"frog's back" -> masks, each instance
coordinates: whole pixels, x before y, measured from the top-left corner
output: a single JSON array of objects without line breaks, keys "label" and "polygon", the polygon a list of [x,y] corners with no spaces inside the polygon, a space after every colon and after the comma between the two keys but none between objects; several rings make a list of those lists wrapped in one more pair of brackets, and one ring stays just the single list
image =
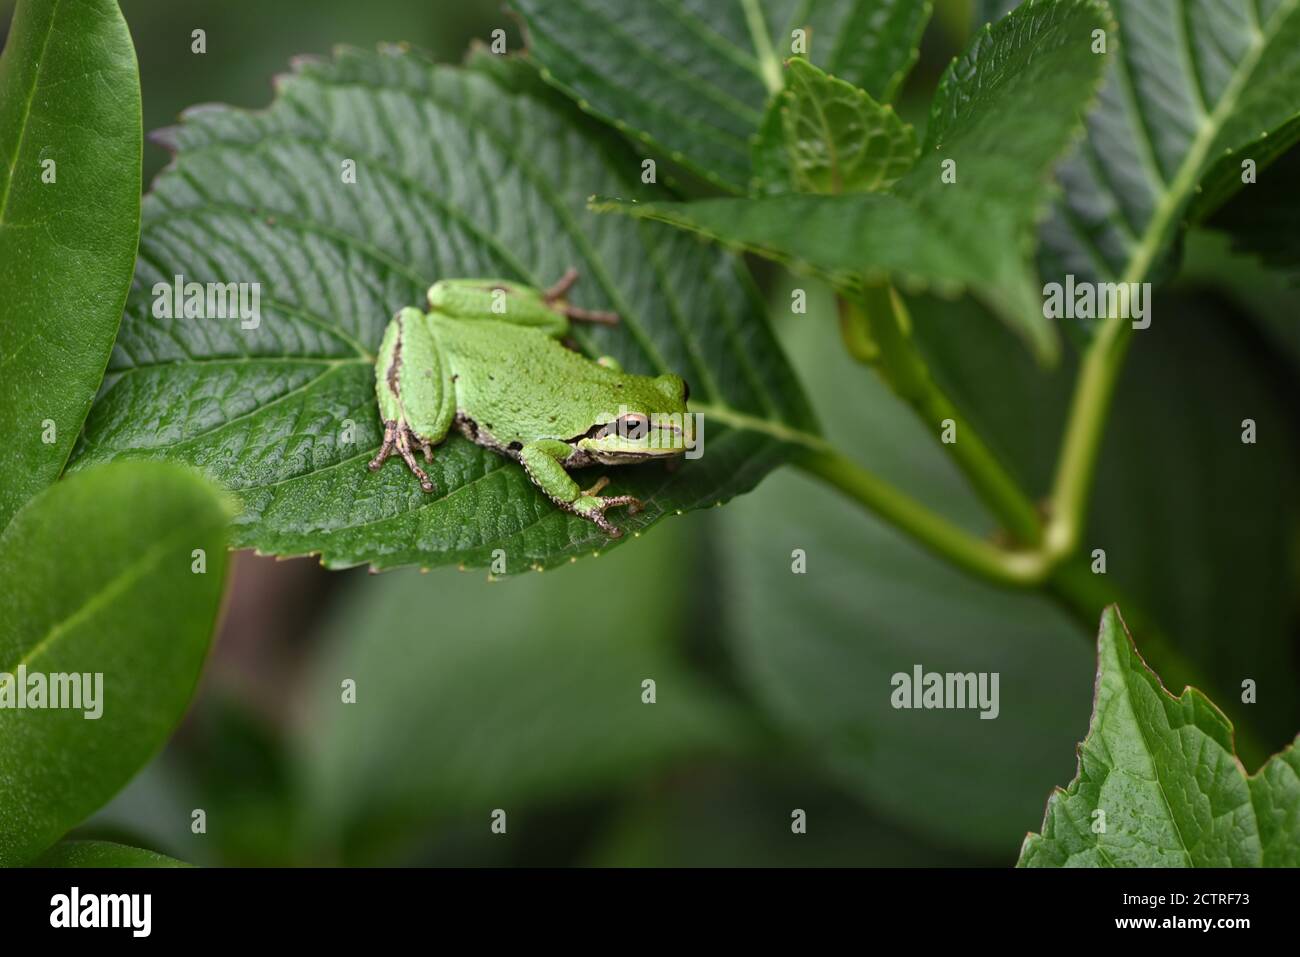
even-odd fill
[{"label": "frog's back", "polygon": [[431,324],[455,375],[458,412],[474,421],[481,430],[486,430],[500,445],[523,444],[541,439],[571,440],[589,430],[594,412],[619,413],[617,394],[623,389],[620,375],[567,348],[541,331],[492,320],[460,320],[439,315]]}]

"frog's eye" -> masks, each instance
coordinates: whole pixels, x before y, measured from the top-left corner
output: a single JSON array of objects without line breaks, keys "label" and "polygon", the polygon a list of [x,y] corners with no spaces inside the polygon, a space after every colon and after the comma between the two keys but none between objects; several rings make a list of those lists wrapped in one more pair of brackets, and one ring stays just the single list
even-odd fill
[{"label": "frog's eye", "polygon": [[617,420],[618,433],[625,438],[636,440],[645,436],[649,428],[649,418],[642,413],[630,413],[622,416]]}]

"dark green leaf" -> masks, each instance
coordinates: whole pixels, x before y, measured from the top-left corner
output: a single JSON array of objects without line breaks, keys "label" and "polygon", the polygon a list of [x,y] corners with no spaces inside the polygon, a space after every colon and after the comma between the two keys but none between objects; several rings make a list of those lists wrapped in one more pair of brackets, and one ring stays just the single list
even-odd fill
[{"label": "dark green leaf", "polygon": [[128,31],[114,0],[86,0],[76,3],[21,0],[0,63],[0,435],[5,436],[5,451],[0,460],[0,529],[24,501],[56,479],[64,467],[103,376],[132,274],[140,217],[141,105],[135,54]]},{"label": "dark green leaf", "polygon": [[1295,322],[1296,275],[1283,270],[1270,270],[1256,257],[1245,251],[1233,249],[1234,240],[1226,234],[1206,229],[1194,229],[1188,233],[1183,245],[1183,257],[1180,283],[1199,292],[1212,290],[1243,310],[1243,319],[1255,325],[1265,337],[1267,355],[1279,355],[1300,369],[1300,323]]},{"label": "dark green leaf", "polygon": [[1271,759],[1255,778],[1248,778],[1233,751],[1232,725],[1206,696],[1190,687],[1175,699],[1140,657],[1115,607],[1103,615],[1098,641],[1098,670],[1092,722],[1079,751],[1079,772],[1069,787],[1050,796],[1041,834],[1028,835],[1021,850],[1020,866],[1161,867],[1221,867],[1296,866],[1300,861],[1300,759],[1294,745]]},{"label": "dark green leaf", "polygon": [[[1097,108],[1089,115],[1087,135],[1057,173],[1065,192],[1042,229],[1041,267],[1044,275],[1057,280],[1071,273],[1080,279],[1112,278],[1132,282],[1148,281],[1167,256],[1199,187],[1214,166],[1240,165],[1261,137],[1268,137],[1270,151],[1283,149],[1300,136],[1300,124],[1290,122],[1300,111],[1300,0],[1232,0],[1211,4],[1193,0],[1109,0],[1120,26],[1107,43],[1117,46]],[[1226,198],[1220,173],[1209,176],[1213,196]]]},{"label": "dark green leaf", "polygon": [[175,868],[190,866],[183,862],[152,851],[104,841],[78,840],[65,840],[51,848],[35,860],[30,866],[52,868]]},{"label": "dark green leaf", "polygon": [[[780,61],[802,52],[823,69],[863,89],[880,101],[889,101],[916,59],[918,41],[931,12],[930,0],[743,0],[720,3],[704,0],[514,0],[524,17],[530,49],[550,80],[594,114],[639,137],[717,185],[743,193],[750,179],[750,140],[760,124],[768,98],[782,87]],[[794,30],[805,30],[807,50],[794,48]]]},{"label": "dark green leaf", "polygon": [[[714,199],[688,203],[643,203],[615,206],[639,217],[662,220],[815,272],[840,285],[889,278],[910,288],[931,287],[947,292],[969,287],[983,298],[1045,358],[1055,355],[1056,333],[1043,315],[1041,296],[1027,265],[1032,226],[1045,199],[1051,166],[1078,130],[1078,116],[1098,83],[1106,58],[1091,52],[1091,32],[1108,24],[1104,8],[1092,0],[1063,0],[1059,2],[1031,2],[978,34],[965,54],[950,67],[936,96],[919,164],[897,183],[892,193],[840,197],[784,196],[761,199]],[[945,169],[956,176],[955,182],[944,182]]]},{"label": "dark green leaf", "polygon": [[[509,822],[540,805],[591,796],[634,784],[684,758],[737,751],[750,737],[737,712],[719,692],[686,667],[671,640],[681,630],[695,544],[682,523],[673,523],[650,540],[571,569],[527,576],[504,586],[444,569],[427,576],[405,571],[362,582],[327,630],[328,652],[314,670],[309,733],[303,739],[316,836],[356,854],[358,845],[466,819],[487,835],[493,809],[505,809]],[[642,703],[645,679],[656,682],[656,704]],[[355,681],[355,703],[343,703],[343,681]],[[635,614],[622,615],[620,597],[634,596]]]},{"label": "dark green leaf", "polygon": [[[49,674],[90,675],[91,686],[101,688],[92,707],[27,709],[0,708],[0,865],[26,862],[108,800],[162,745],[186,709],[203,665],[221,593],[226,561],[223,531],[231,512],[210,484],[186,469],[159,463],[128,463],[73,476],[52,486],[21,509],[0,537],[0,671],[15,696],[50,682]],[[203,549],[207,572],[195,574],[196,548]]]},{"label": "dark green leaf", "polygon": [[898,117],[890,106],[879,104],[864,91],[828,75],[806,61],[797,57],[786,64],[786,89],[773,98],[753,150],[754,191],[761,194],[800,192],[836,194],[846,192],[873,192],[890,186],[912,167],[918,154],[914,129]]},{"label": "dark green leaf", "polygon": [[[618,523],[634,532],[672,512],[715,504],[747,490],[783,458],[786,440],[806,440],[811,418],[740,264],[670,230],[592,215],[584,207],[591,190],[639,190],[639,161],[616,141],[591,134],[574,109],[516,84],[511,92],[478,71],[434,66],[417,55],[390,48],[377,54],[342,50],[333,62],[302,61],[268,110],[256,114],[224,107],[195,110],[168,136],[179,156],[146,198],[139,273],[103,393],[92,411],[74,467],[121,457],[169,458],[197,465],[237,492],[245,508],[233,531],[234,545],[282,555],[319,553],[326,565],[489,564],[496,549],[505,550],[510,573],[607,548],[612,542],[596,526],[554,508],[514,463],[456,436],[438,448],[431,471],[439,492],[426,496],[399,463],[373,474],[365,467],[382,437],[373,391],[373,355],[388,319],[402,305],[423,303],[427,286],[440,277],[509,276],[546,286],[571,265],[584,275],[574,294],[577,304],[619,311],[620,326],[574,331],[592,354],[613,354],[632,372],[677,371],[692,385],[692,408],[706,414],[705,454],[670,474],[654,466],[612,469],[613,488],[646,499],[647,511]],[[155,318],[153,285],[169,288],[176,274],[196,282],[259,282],[262,317],[254,330],[237,318]],[[340,181],[344,160],[356,161],[356,183]]]},{"label": "dark green leaf", "polygon": [[[1274,178],[1266,174],[1277,161],[1288,155],[1292,147],[1300,137],[1300,113],[1276,130],[1233,152],[1225,154],[1204,175],[1187,215],[1188,225],[1199,224],[1216,213],[1235,196],[1252,183],[1246,183],[1247,159],[1253,164],[1255,176],[1260,184]],[[1272,182],[1273,192],[1276,196],[1281,193],[1278,182]]]},{"label": "dark green leaf", "polygon": [[1290,274],[1293,279],[1300,279],[1300,148],[1294,148],[1276,162],[1259,170],[1257,182],[1242,187],[1238,195],[1215,213],[1206,224],[1209,228],[1225,232],[1231,237],[1235,249],[1255,254],[1265,264]]}]

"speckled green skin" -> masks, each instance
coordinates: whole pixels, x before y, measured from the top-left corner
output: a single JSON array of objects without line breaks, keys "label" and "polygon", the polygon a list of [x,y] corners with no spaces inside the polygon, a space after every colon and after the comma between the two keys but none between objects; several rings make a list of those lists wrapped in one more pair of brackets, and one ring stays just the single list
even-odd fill
[{"label": "speckled green skin", "polygon": [[606,322],[612,317],[570,308],[562,296],[576,276],[570,275],[549,293],[501,280],[443,280],[429,289],[430,312],[403,308],[388,325],[376,362],[376,390],[385,430],[385,445],[370,467],[377,470],[394,450],[399,453],[429,493],[435,486],[414,459],[417,450],[432,462],[432,450],[455,425],[471,440],[520,461],[529,476],[557,505],[592,521],[613,537],[622,533],[603,516],[606,509],[621,505],[637,510],[642,504],[630,496],[596,496],[605,479],[583,492],[567,471],[597,463],[615,465],[678,456],[685,450],[680,435],[666,429],[649,429],[637,419],[672,415],[678,423],[687,420],[686,385],[680,377],[668,374],[652,377],[623,373],[611,359],[594,361],[566,347],[559,341],[569,333],[569,316]]}]

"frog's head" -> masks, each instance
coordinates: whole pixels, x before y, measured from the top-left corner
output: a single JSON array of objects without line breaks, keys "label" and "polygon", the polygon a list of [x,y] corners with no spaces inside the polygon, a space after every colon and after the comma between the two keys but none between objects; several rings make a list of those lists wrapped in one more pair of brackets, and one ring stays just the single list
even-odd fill
[{"label": "frog's head", "polygon": [[573,444],[597,462],[609,465],[626,464],[681,455],[694,444],[694,422],[687,410],[688,386],[678,375],[666,374],[658,376],[623,376],[618,395],[620,408],[597,415],[591,429]]}]

